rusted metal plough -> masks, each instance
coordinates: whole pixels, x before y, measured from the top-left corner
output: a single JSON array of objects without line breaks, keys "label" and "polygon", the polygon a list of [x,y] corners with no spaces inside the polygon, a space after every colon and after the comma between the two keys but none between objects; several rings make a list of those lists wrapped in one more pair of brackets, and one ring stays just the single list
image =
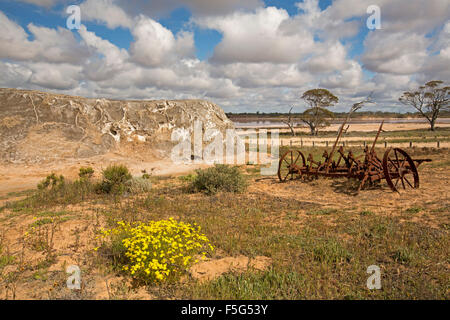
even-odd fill
[{"label": "rusted metal plough", "polygon": [[407,152],[399,148],[390,148],[386,150],[382,159],[379,159],[375,151],[375,146],[383,127],[383,121],[381,124],[371,149],[367,145],[364,150],[364,154],[356,158],[350,150],[346,156],[342,146],[337,150],[339,156],[337,160],[333,160],[333,156],[336,151],[337,145],[343,133],[345,121],[339,131],[336,140],[330,153],[325,150],[322,156],[323,161],[315,161],[311,153],[306,159],[302,152],[297,150],[289,150],[280,158],[278,170],[278,178],[283,182],[290,178],[291,180],[305,176],[344,177],[358,179],[360,182],[358,192],[368,184],[373,184],[384,179],[392,190],[397,193],[400,189],[419,188],[419,176],[417,168],[422,162],[430,162],[432,159],[412,159]]}]

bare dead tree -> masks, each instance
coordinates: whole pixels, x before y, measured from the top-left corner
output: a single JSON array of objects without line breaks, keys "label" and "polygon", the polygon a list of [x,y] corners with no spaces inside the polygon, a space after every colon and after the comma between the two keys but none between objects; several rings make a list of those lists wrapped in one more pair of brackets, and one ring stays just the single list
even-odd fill
[{"label": "bare dead tree", "polygon": [[[348,112],[346,120],[343,122],[342,127],[346,124],[349,120],[350,119],[352,114],[360,109],[366,104],[374,103],[372,99],[373,92],[371,92],[365,99],[352,105],[352,106],[349,112]],[[350,126],[351,125],[347,125],[347,128],[344,129],[342,128],[342,132],[345,134],[346,134]]]},{"label": "bare dead tree", "polygon": [[297,134],[295,134],[294,125],[292,119],[292,111],[293,107],[291,107],[289,111],[288,118],[287,120],[282,120],[282,122],[286,124],[289,128],[293,137]]}]

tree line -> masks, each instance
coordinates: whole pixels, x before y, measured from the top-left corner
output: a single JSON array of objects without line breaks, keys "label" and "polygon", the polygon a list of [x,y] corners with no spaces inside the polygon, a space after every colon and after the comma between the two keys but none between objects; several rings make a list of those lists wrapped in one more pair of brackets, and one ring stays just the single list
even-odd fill
[{"label": "tree line", "polygon": [[[400,113],[376,111],[360,111],[349,114],[350,118],[357,118],[369,116],[378,117],[392,117],[401,118],[413,116],[418,117],[423,117],[429,122],[431,131],[435,131],[435,124],[439,116],[450,116],[450,87],[442,81],[436,80],[429,82],[415,90],[410,92],[404,92],[398,100],[404,106],[415,108],[416,112]],[[320,128],[325,127],[329,125],[329,120],[338,117],[347,117],[348,113],[334,113],[328,109],[339,102],[339,98],[326,89],[319,88],[305,91],[300,98],[309,106],[304,112],[298,113],[292,113],[293,107],[291,107],[288,113],[280,113],[276,112],[270,113],[227,113],[227,116],[234,118],[250,116],[265,117],[277,117],[288,126],[291,131],[292,135],[295,135],[294,126],[294,121],[300,121],[309,126],[311,135],[317,135]],[[353,105],[352,110],[359,110],[363,105],[373,102],[370,97]]]}]

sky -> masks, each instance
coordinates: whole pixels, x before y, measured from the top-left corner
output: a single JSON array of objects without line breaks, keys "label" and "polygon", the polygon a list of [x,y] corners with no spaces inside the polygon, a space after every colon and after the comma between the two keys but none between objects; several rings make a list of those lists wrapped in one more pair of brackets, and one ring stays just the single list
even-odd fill
[{"label": "sky", "polygon": [[[348,111],[352,104],[362,100],[372,93],[373,104],[366,106],[363,111],[384,111],[405,112],[414,111],[399,103],[398,99],[404,91],[412,90],[431,80],[442,80],[448,83],[450,78],[450,1],[446,0],[230,0],[82,0],[26,0],[14,1],[0,0],[0,87],[29,89],[97,98],[126,99],[206,99],[218,104],[227,112],[288,112],[292,106],[295,112],[303,112],[307,106],[300,98],[304,91],[316,88],[325,88],[339,97],[339,103],[330,109],[337,112]],[[79,29],[68,29],[67,24],[70,14],[65,12],[69,5],[79,5],[81,23]],[[368,29],[367,20],[373,21],[373,12],[367,9],[374,5],[380,9],[380,29]]]}]

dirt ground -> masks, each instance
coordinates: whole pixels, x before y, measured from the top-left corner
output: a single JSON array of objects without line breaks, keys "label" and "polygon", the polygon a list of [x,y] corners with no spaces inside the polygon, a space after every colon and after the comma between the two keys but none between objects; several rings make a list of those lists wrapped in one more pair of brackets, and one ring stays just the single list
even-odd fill
[{"label": "dirt ground", "polygon": [[34,164],[3,164],[0,166],[0,207],[5,200],[1,199],[9,193],[22,191],[35,188],[37,184],[49,174],[53,172],[57,174],[62,174],[67,178],[72,180],[78,178],[79,167],[92,167],[98,177],[104,168],[111,164],[126,164],[132,174],[136,176],[141,176],[144,169],[148,174],[157,176],[172,175],[178,175],[186,173],[198,168],[206,167],[206,165],[200,164],[176,164],[170,160],[139,160],[127,158],[116,154],[108,154],[101,156],[93,157],[86,160],[65,160],[58,163],[53,162]]}]

